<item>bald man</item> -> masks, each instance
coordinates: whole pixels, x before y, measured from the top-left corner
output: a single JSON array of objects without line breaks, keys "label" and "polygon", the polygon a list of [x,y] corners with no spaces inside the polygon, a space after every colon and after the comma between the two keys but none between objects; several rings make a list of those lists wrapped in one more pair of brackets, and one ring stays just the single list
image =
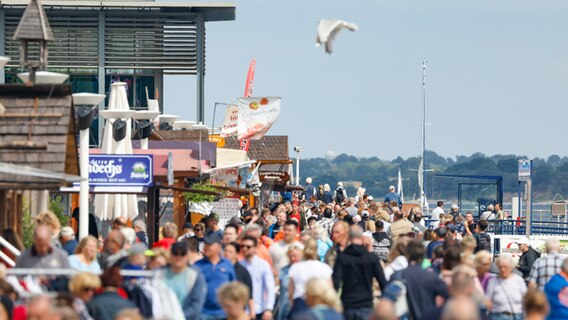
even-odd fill
[{"label": "bald man", "polygon": [[104,243],[104,251],[100,261],[101,266],[105,269],[109,268],[115,265],[122,266],[127,263],[128,256],[128,252],[124,249],[126,242],[126,238],[122,231],[118,229],[114,229],[109,232]]},{"label": "bald man", "polygon": [[49,269],[70,268],[68,258],[66,252],[51,245],[52,233],[51,227],[44,225],[38,225],[34,230],[32,247],[24,251],[18,258],[16,262],[16,268],[45,268]]}]

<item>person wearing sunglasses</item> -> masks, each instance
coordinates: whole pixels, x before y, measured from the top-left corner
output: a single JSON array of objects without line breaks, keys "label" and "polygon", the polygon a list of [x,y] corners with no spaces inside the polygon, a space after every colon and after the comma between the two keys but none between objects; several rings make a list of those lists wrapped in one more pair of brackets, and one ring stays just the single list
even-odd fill
[{"label": "person wearing sunglasses", "polygon": [[82,272],[75,275],[70,281],[68,286],[70,291],[74,296],[73,305],[73,309],[78,313],[81,320],[91,320],[93,319],[87,310],[86,304],[93,298],[95,291],[101,287],[101,283],[100,278],[96,275],[92,273],[88,272]]},{"label": "person wearing sunglasses", "polygon": [[194,226],[194,230],[195,236],[194,234],[193,238],[197,239],[199,248],[199,254],[203,254],[204,249],[205,245],[205,236],[206,228],[205,224],[200,222]]},{"label": "person wearing sunglasses", "polygon": [[272,272],[272,268],[269,263],[257,256],[256,252],[258,244],[257,238],[248,234],[242,239],[241,246],[244,257],[240,262],[248,271],[252,279],[252,296],[254,301],[256,314],[256,319],[268,320],[272,319],[272,312],[275,301],[276,291],[274,277]]},{"label": "person wearing sunglasses", "polygon": [[203,274],[197,268],[189,266],[189,251],[187,245],[183,242],[176,242],[171,245],[170,250],[169,267],[156,271],[156,278],[162,280],[167,286],[173,290],[181,306],[186,319],[198,319],[202,311],[205,301],[207,287],[205,281]]}]

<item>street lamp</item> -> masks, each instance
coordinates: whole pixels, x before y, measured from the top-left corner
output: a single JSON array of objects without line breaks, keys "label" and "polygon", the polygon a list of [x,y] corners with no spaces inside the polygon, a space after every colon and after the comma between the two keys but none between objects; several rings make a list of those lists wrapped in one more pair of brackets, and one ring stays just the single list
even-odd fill
[{"label": "street lamp", "polygon": [[296,185],[299,186],[300,184],[299,166],[300,154],[303,150],[303,148],[298,146],[296,147],[294,147],[294,151],[297,153],[296,160]]},{"label": "street lamp", "polygon": [[148,150],[148,139],[151,134],[153,129],[153,125],[152,120],[156,118],[159,114],[159,111],[140,110],[142,111],[136,111],[132,117],[134,119],[139,121],[136,124],[138,132],[138,135],[141,140],[140,145],[141,150]]},{"label": "street lamp", "polygon": [[80,183],[79,220],[79,240],[87,236],[88,236],[88,228],[89,218],[88,214],[89,204],[88,198],[89,192],[88,176],[89,150],[89,130],[94,117],[95,111],[98,105],[105,99],[105,95],[101,94],[83,93],[73,94],[73,102],[76,107],[76,111],[78,119],[78,127],[80,131],[80,171],[81,179]]}]

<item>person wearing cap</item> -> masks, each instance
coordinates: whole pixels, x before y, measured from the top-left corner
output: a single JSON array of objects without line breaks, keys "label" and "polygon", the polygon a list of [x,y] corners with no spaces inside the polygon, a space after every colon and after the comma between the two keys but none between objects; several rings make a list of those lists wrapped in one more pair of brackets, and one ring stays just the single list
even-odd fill
[{"label": "person wearing cap", "polygon": [[78,244],[78,241],[76,240],[74,231],[72,227],[66,226],[61,229],[60,232],[59,236],[59,240],[62,246],[62,249],[68,253],[68,255],[73,255]]},{"label": "person wearing cap", "polygon": [[211,212],[209,216],[207,217],[206,224],[207,228],[205,234],[207,236],[215,233],[218,237],[222,239],[223,235],[223,230],[219,228],[218,224],[220,219],[219,215],[215,212]]},{"label": "person wearing cap", "polygon": [[350,245],[342,252],[338,254],[337,259],[333,267],[333,271],[332,278],[335,289],[341,292],[341,299],[344,309],[344,316],[346,320],[355,319],[368,319],[373,307],[373,279],[376,279],[382,292],[387,284],[382,267],[377,256],[369,252],[364,245],[364,236],[360,228],[351,228],[349,235]]},{"label": "person wearing cap", "polygon": [[456,204],[452,204],[450,208],[450,210],[449,214],[451,214],[455,219],[458,214],[459,216],[459,206]]},{"label": "person wearing cap", "polygon": [[403,208],[402,207],[402,202],[399,194],[395,192],[397,191],[396,190],[394,186],[390,186],[389,189],[389,191],[385,197],[384,202],[385,203],[390,203],[393,201],[395,201],[398,205],[399,209]]},{"label": "person wearing cap", "polygon": [[521,237],[516,243],[518,246],[521,253],[521,257],[519,259],[516,269],[521,272],[524,279],[526,280],[530,273],[530,271],[534,264],[536,260],[540,257],[540,253],[535,250],[530,244],[529,238],[525,237]]},{"label": "person wearing cap", "polygon": [[[163,281],[176,295],[184,313],[185,319],[195,320],[200,319],[206,300],[209,296],[206,279],[199,268],[189,266],[188,251],[187,245],[182,242],[175,242],[170,247],[170,263],[168,267],[163,269],[157,270],[155,277]],[[215,295],[215,291],[213,291],[213,296]]]},{"label": "person wearing cap", "polygon": [[241,247],[244,257],[240,262],[248,271],[252,279],[252,286],[253,288],[252,295],[255,305],[256,319],[268,320],[272,320],[272,311],[275,303],[276,293],[276,289],[274,277],[271,266],[264,260],[257,256],[256,252],[258,245],[258,240],[255,236],[246,235],[241,242]]},{"label": "person wearing cap", "polygon": [[205,246],[202,259],[196,262],[195,265],[202,273],[205,279],[207,288],[207,292],[203,309],[201,319],[207,320],[224,319],[226,316],[216,296],[216,290],[223,285],[229,282],[237,280],[233,266],[231,262],[221,256],[222,247],[221,246],[221,239],[215,232],[204,239]]}]

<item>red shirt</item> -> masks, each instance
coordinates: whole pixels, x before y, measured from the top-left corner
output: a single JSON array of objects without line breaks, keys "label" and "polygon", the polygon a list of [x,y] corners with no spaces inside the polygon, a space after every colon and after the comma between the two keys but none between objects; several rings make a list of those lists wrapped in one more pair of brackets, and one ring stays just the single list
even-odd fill
[{"label": "red shirt", "polygon": [[301,225],[301,217],[299,212],[295,212],[291,214],[290,215],[289,219],[296,219],[298,223],[298,234],[302,233],[301,232],[300,223]]},{"label": "red shirt", "polygon": [[172,244],[176,242],[176,240],[172,238],[164,238],[156,242],[152,245],[152,248],[162,247],[166,249],[169,249]]}]

